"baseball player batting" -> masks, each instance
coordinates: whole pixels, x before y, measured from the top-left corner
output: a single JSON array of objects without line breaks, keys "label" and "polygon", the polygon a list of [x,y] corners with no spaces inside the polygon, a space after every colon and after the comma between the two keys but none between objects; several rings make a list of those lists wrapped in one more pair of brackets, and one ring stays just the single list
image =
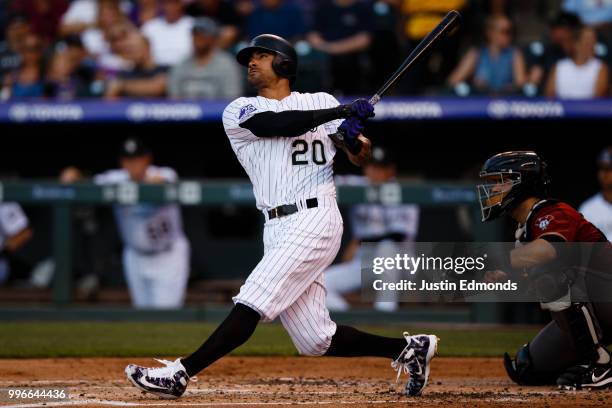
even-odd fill
[{"label": "baseball player batting", "polygon": [[[166,367],[148,368],[130,364],[125,369],[129,381],[140,389],[163,397],[176,398],[185,392],[189,379],[248,340],[259,322],[270,322],[279,317],[301,355],[346,357],[373,356],[393,359],[392,368],[409,373],[410,377],[405,386],[405,394],[414,396],[420,395],[427,383],[431,361],[436,351],[438,339],[433,335],[410,335],[405,332],[403,338],[389,338],[370,334],[332,322],[326,306],[326,295],[323,271],[331,264],[339,248],[344,225],[336,201],[336,191],[333,179],[333,160],[338,148],[344,151],[352,162],[360,166],[369,158],[370,141],[361,134],[366,120],[374,115],[373,106],[365,99],[341,106],[334,97],[326,93],[292,93],[290,87],[296,78],[297,53],[289,42],[275,35],[265,34],[257,37],[237,55],[238,63],[248,67],[248,81],[257,91],[257,97],[241,97],[230,103],[223,113],[223,124],[233,150],[252,182],[257,205],[265,217],[263,257],[234,298],[235,305],[227,317],[199,349],[185,358],[178,358],[173,362],[160,360]],[[337,145],[329,137],[339,133],[343,137],[336,137]]]}]

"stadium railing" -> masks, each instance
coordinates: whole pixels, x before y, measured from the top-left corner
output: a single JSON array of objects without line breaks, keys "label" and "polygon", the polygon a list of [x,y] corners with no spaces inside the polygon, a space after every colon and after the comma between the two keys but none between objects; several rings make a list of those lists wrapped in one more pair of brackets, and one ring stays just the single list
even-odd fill
[{"label": "stadium railing", "polygon": [[[532,98],[460,98],[456,97],[440,98],[419,98],[387,97],[376,106],[376,121],[447,120],[460,120],[469,119],[480,120],[565,119],[612,119],[612,99],[584,100],[555,100]],[[166,122],[212,122],[221,120],[222,112],[229,101],[181,101],[159,100],[125,100],[110,102],[91,100],[78,100],[67,102],[30,100],[0,103],[0,123],[72,123],[95,122],[135,123]]]},{"label": "stadium railing", "polygon": [[[127,183],[105,186],[90,184],[62,184],[55,182],[28,182],[0,181],[0,202],[17,202],[27,205],[40,205],[52,207],[53,229],[52,240],[55,271],[52,289],[53,305],[60,308],[71,304],[73,299],[72,250],[71,229],[72,209],[80,205],[126,205],[140,203],[176,203],[182,206],[204,206],[213,207],[230,203],[236,206],[255,206],[251,183],[244,181],[217,182],[211,181],[184,181],[175,184],[161,185]],[[474,217],[480,217],[474,188],[471,184],[448,183],[391,183],[373,186],[338,185],[338,203],[343,206],[360,203],[379,203],[389,205],[404,203],[414,203],[425,207],[464,206],[473,211]],[[476,240],[495,240],[499,235],[499,228],[482,228],[481,223],[475,223],[473,233]],[[480,315],[492,313],[484,305],[477,305],[472,309],[470,319],[477,321],[488,320]]]}]

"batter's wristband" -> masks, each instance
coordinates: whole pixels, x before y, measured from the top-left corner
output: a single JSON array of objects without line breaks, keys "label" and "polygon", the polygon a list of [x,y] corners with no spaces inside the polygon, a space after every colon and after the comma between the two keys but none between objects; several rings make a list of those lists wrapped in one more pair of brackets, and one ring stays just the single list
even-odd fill
[{"label": "batter's wristband", "polygon": [[338,106],[340,107],[324,109],[310,111],[312,112],[312,120],[314,125],[317,126],[334,120],[343,118],[345,117],[342,109],[340,108],[342,105]]}]

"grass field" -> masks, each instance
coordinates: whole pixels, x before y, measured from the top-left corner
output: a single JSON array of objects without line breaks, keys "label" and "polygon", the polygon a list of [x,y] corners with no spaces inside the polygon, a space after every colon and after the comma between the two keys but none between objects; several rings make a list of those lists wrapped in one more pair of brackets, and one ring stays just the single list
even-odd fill
[{"label": "grass field", "polygon": [[[122,322],[2,322],[0,326],[0,358],[68,357],[127,356],[176,356],[185,355],[197,348],[217,325],[209,323],[144,323]],[[535,330],[511,328],[495,329],[429,329],[425,327],[409,327],[412,333],[430,332],[438,335],[441,339],[439,351],[441,356],[499,356],[505,351],[513,352],[535,335]],[[235,351],[233,355],[252,355],[289,356],[297,354],[288,336],[281,325],[259,325],[254,335],[246,344]],[[390,326],[362,326],[361,328],[378,334],[398,337],[406,327]]]}]

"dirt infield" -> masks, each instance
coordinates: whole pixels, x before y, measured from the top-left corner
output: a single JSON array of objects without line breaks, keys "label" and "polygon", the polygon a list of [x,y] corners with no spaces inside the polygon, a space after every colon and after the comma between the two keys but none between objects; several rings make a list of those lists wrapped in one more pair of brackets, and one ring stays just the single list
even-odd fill
[{"label": "dirt infield", "polygon": [[[419,398],[408,398],[400,394],[402,383],[395,384],[395,373],[383,359],[348,359],[281,357],[229,357],[215,364],[199,376],[199,380],[191,384],[185,396],[177,401],[162,400],[144,395],[129,385],[122,371],[128,361],[153,366],[156,362],[150,359],[97,358],[27,359],[22,360],[8,359],[0,360],[0,405],[16,407],[70,406],[87,407],[114,406],[134,406],[245,407],[283,407],[288,406],[311,407],[392,407],[418,404],[420,407],[460,406],[471,407],[500,406],[561,407],[608,406],[612,400],[612,391],[596,392],[562,392],[546,387],[532,388],[515,386],[506,377],[499,359],[483,358],[439,358],[435,360],[426,394]],[[33,389],[65,387],[71,398],[65,401],[21,400],[8,400],[7,390],[16,387]]]}]

